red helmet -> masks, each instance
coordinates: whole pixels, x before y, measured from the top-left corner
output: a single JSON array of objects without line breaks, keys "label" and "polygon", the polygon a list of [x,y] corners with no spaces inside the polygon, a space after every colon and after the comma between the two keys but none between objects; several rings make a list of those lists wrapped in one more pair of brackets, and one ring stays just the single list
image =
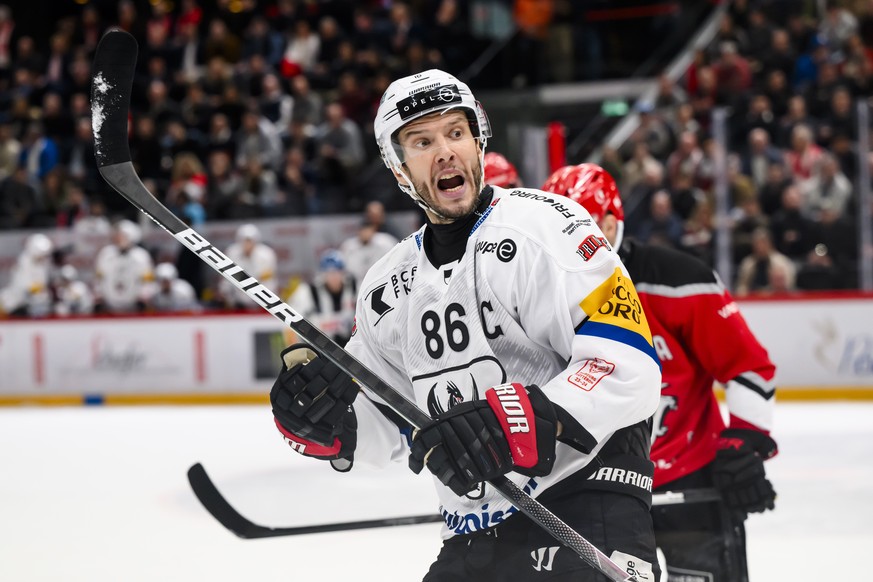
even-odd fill
[{"label": "red helmet", "polygon": [[595,164],[585,163],[574,166],[566,166],[559,169],[552,174],[542,186],[542,190],[566,196],[584,207],[598,224],[608,214],[614,215],[619,222],[624,222],[624,212],[619,192],[615,182],[611,175],[601,167]]},{"label": "red helmet", "polygon": [[512,188],[520,185],[518,173],[514,165],[507,160],[503,155],[495,152],[487,152],[484,157],[484,177],[485,183],[505,188]]},{"label": "red helmet", "polygon": [[612,247],[619,248],[623,239],[624,221],[624,211],[619,192],[613,177],[601,167],[595,164],[584,163],[574,166],[565,166],[555,171],[542,186],[542,190],[566,196],[584,207],[599,226],[606,215],[611,214],[615,216],[617,220],[615,239]]}]

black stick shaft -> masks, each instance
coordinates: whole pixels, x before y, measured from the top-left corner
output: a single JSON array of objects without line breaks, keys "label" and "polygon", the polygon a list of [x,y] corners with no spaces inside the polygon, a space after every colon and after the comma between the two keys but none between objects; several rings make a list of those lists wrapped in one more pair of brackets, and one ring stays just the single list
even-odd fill
[{"label": "black stick shaft", "polygon": [[[188,479],[195,494],[207,511],[227,529],[242,539],[250,539],[348,531],[353,530],[443,522],[442,516],[435,514],[425,514],[400,517],[305,526],[273,527],[256,524],[243,516],[222,495],[201,464],[197,463],[188,470]],[[653,495],[653,506],[720,501],[721,497],[715,489],[691,489],[682,491],[657,493]]]}]

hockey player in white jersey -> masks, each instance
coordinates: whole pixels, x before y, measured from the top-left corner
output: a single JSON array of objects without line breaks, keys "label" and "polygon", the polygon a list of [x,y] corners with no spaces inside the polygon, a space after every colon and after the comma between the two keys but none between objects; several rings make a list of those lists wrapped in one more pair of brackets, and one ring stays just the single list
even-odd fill
[{"label": "hockey player in white jersey", "polygon": [[164,262],[157,265],[155,269],[155,280],[145,286],[142,297],[143,302],[147,310],[164,313],[175,313],[199,311],[200,307],[193,287],[183,279],[179,278],[177,268],[171,263]]},{"label": "hockey player in white jersey", "polygon": [[52,258],[53,242],[43,233],[34,233],[25,240],[24,248],[12,270],[11,280],[7,286],[0,291],[0,314],[4,313],[17,316],[42,316],[49,315],[51,311],[50,279],[52,268]]},{"label": "hockey player in white jersey", "polygon": [[[253,224],[243,224],[237,230],[235,236],[235,242],[227,248],[226,255],[238,265],[260,281],[265,286],[272,289],[275,285],[277,258],[275,251],[266,244],[261,241],[261,233],[259,228]],[[252,303],[246,294],[235,287],[228,280],[222,279],[219,284],[219,289],[224,299],[226,306],[235,309],[252,309]]]},{"label": "hockey player in white jersey", "polygon": [[141,228],[130,220],[121,220],[113,226],[112,243],[100,249],[95,261],[95,273],[96,277],[95,290],[95,309],[100,312],[123,313],[135,312],[142,310],[141,295],[144,285],[153,279],[153,262],[148,252],[138,245],[141,239]]},{"label": "hockey player in white jersey", "polygon": [[482,482],[505,474],[640,580],[658,580],[650,512],[653,467],[648,457],[649,417],[656,411],[660,387],[660,369],[647,323],[630,278],[587,212],[572,201],[534,189],[508,190],[483,184],[483,154],[490,129],[486,115],[465,84],[445,72],[432,70],[394,81],[382,97],[374,129],[382,157],[402,188],[426,211],[427,225],[405,239],[369,270],[358,294],[355,331],[346,349],[434,418],[414,433],[373,394],[362,391],[336,367],[303,345],[290,346],[283,354],[285,366],[270,394],[277,426],[295,452],[331,461],[335,468],[350,470],[355,464],[382,465],[390,461],[406,461],[415,473],[427,468],[433,475],[445,521],[443,547],[424,581],[520,581],[551,580],[599,581],[604,578]]}]

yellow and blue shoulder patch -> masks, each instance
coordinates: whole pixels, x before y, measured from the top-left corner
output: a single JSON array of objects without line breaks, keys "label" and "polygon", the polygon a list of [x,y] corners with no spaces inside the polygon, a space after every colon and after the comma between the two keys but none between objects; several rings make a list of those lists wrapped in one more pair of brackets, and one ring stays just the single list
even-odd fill
[{"label": "yellow and blue shoulder patch", "polygon": [[661,365],[655,351],[649,326],[640,301],[632,281],[617,266],[613,273],[578,304],[589,318],[578,329],[576,334],[600,337],[623,343],[639,350],[652,358],[660,369]]}]

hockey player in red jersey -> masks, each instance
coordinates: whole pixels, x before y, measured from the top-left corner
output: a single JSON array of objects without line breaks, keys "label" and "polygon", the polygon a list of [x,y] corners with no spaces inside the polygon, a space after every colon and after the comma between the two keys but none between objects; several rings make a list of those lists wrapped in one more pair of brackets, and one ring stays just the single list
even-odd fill
[{"label": "hockey player in red jersey", "polygon": [[[774,365],[748,327],[731,295],[708,265],[689,255],[669,248],[643,244],[623,236],[623,207],[614,179],[598,165],[583,164],[557,169],[541,189],[567,196],[585,207],[618,253],[634,282],[650,325],[657,354],[662,363],[662,385],[660,405],[653,419],[651,458],[655,464],[654,492],[714,486],[721,491],[723,502],[701,506],[655,506],[653,516],[658,544],[665,554],[669,579],[739,582],[748,580],[743,523],[747,513],[774,509],[775,491],[766,477],[763,461],[777,454],[777,445],[770,436],[774,404]],[[713,388],[714,380],[725,385],[729,422],[726,428]]]},{"label": "hockey player in red jersey", "polygon": [[495,152],[487,152],[484,156],[484,177],[485,183],[509,189],[523,186],[516,168],[506,157],[499,153]]}]

